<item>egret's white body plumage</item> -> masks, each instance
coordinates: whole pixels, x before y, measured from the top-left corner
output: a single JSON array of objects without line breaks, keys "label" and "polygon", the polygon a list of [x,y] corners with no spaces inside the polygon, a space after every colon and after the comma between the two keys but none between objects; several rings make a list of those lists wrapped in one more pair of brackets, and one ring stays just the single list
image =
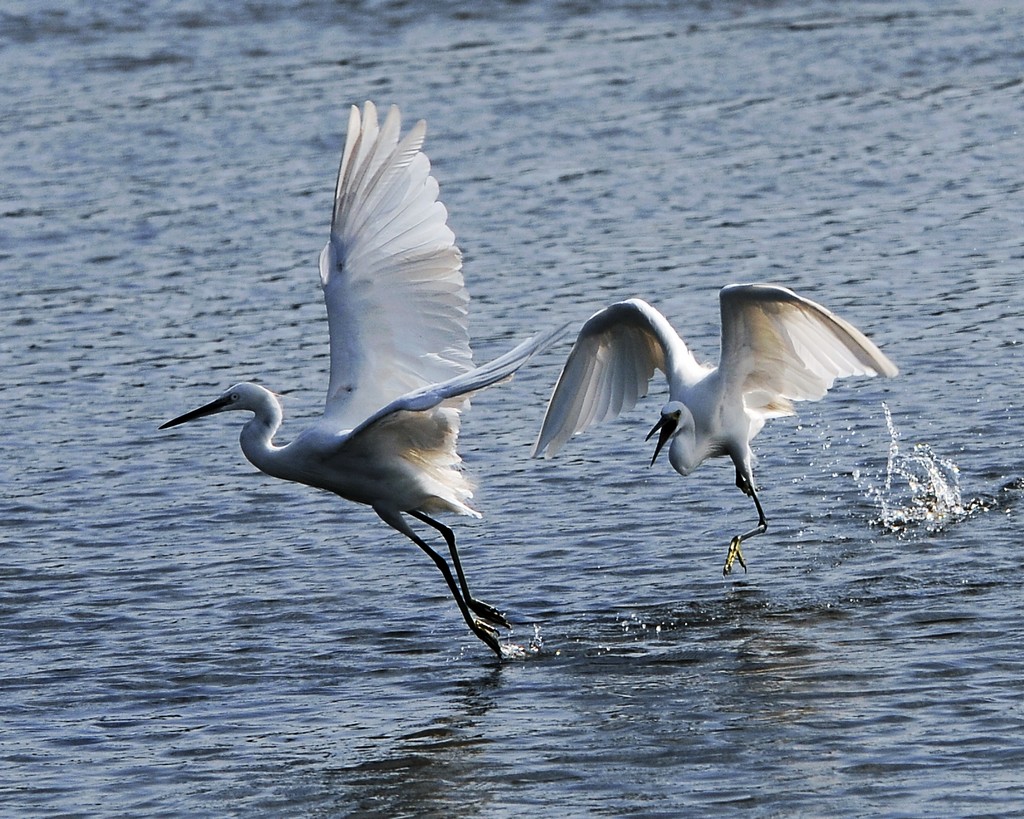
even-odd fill
[{"label": "egret's white body plumage", "polygon": [[668,440],[672,468],[685,476],[710,457],[730,455],[736,467],[737,485],[754,499],[759,515],[758,527],[733,539],[725,572],[736,558],[742,562],[741,541],[768,528],[753,482],[751,441],[769,418],[794,414],[793,401],[819,400],[838,378],[857,375],[895,376],[898,370],[862,332],[820,305],[782,287],[763,284],[729,285],[720,291],[721,321],[721,351],[718,367],[700,364],[661,312],[638,298],[616,303],[596,313],[582,326],[553,393],[532,454],[550,458],[575,434],[632,408],[646,393],[656,369],[666,375],[670,396],[653,431],[661,434],[652,462]]},{"label": "egret's white body plumage", "polygon": [[[367,101],[362,114],[353,106],[335,191],[330,237],[320,256],[320,275],[328,314],[331,354],[330,378],[323,417],[284,447],[273,441],[282,421],[282,407],[273,392],[254,384],[237,384],[212,402],[164,424],[162,429],[220,411],[242,410],[254,413],[243,427],[239,440],[246,459],[268,475],[317,487],[372,507],[383,520],[413,540],[439,566],[470,628],[501,657],[495,625],[509,626],[500,612],[470,596],[451,530],[427,514],[447,511],[481,517],[469,504],[473,494],[457,451],[460,416],[472,393],[507,379],[534,354],[550,345],[558,332],[531,339],[480,368],[473,365],[466,320],[469,297],[463,282],[461,257],[426,156],[421,151],[426,125],[421,120],[400,140],[400,113],[394,106],[379,125],[374,105]],[[457,585],[445,560],[410,528],[405,512],[435,528],[445,537],[458,578]]]}]

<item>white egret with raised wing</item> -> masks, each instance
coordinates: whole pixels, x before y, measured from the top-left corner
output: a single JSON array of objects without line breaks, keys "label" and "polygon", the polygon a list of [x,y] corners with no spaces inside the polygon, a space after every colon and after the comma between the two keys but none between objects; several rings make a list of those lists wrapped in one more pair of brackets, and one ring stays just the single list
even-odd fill
[{"label": "white egret with raised wing", "polygon": [[[375,106],[367,101],[362,115],[353,105],[335,190],[330,236],[318,262],[327,311],[330,341],[330,376],[323,416],[284,447],[272,441],[282,422],[282,407],[274,393],[254,383],[236,384],[213,401],[163,424],[161,430],[219,412],[238,410],[253,413],[241,430],[240,443],[246,459],[268,475],[317,487],[371,507],[381,519],[411,540],[434,561],[472,632],[502,658],[497,627],[510,627],[499,610],[471,596],[451,528],[431,516],[441,511],[481,517],[469,504],[473,493],[456,448],[461,412],[474,392],[507,379],[534,354],[550,345],[561,330],[534,337],[485,365],[474,368],[466,321],[468,298],[463,279],[461,256],[422,147],[426,124],[421,120],[400,140],[400,113],[394,106],[379,125]],[[405,513],[438,531],[446,542],[456,576],[443,557],[411,528]]]},{"label": "white egret with raised wing", "polygon": [[668,379],[669,399],[647,438],[660,434],[650,465],[669,441],[669,463],[684,477],[708,458],[729,455],[735,466],[737,487],[753,499],[758,515],[758,526],[731,539],[723,572],[729,574],[736,559],[746,569],[741,547],[744,540],[767,531],[767,519],[755,489],[750,442],[768,419],[794,414],[793,401],[821,399],[837,378],[856,375],[893,377],[899,370],[862,332],[820,305],[783,287],[764,284],[727,285],[720,291],[721,347],[718,367],[700,364],[665,317],[640,298],[619,302],[597,312],[582,327],[555,386],[532,455],[552,457],[571,436],[632,408],[647,392],[656,368]]}]

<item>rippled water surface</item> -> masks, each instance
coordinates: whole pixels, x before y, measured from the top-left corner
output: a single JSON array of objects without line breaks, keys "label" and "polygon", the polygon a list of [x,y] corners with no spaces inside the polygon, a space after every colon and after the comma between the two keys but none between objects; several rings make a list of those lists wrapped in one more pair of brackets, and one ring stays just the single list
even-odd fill
[{"label": "rippled water surface", "polygon": [[[0,265],[4,310],[0,525],[0,813],[7,815],[701,815],[1006,814],[1024,810],[1024,603],[1020,592],[1024,367],[1021,292],[1024,255],[1024,13],[1016,4],[979,1],[620,3],[351,3],[211,4],[179,2],[80,4],[12,0],[0,12]],[[527,458],[568,338],[510,384],[477,397],[461,440],[485,519],[455,521],[471,585],[511,614],[517,642],[541,641],[539,653],[501,666],[467,630],[429,561],[362,507],[256,474],[240,454],[233,416],[158,434],[158,423],[250,378],[287,394],[286,440],[319,412],[326,381],[326,327],[316,271],[349,104],[371,98],[429,122],[427,146],[466,259],[474,346],[481,360],[535,329],[582,320],[606,302],[636,294],[658,305],[705,358],[717,356],[717,288],[730,281],[773,280],[823,302],[870,334],[902,369],[896,381],[844,381],[822,402],[768,426],[757,440],[759,483],[772,528],[747,546],[748,574],[720,575],[728,538],[755,520],[727,461],[709,463],[683,481],[664,463],[647,468],[662,388],[622,419],[578,438],[551,462]]]}]

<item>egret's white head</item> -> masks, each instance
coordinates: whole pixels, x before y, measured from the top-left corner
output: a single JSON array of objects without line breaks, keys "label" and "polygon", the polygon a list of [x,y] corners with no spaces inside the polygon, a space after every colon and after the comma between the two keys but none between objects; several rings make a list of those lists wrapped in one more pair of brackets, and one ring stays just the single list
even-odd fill
[{"label": "egret's white head", "polygon": [[231,410],[246,410],[256,413],[262,407],[267,405],[269,399],[276,404],[273,393],[258,385],[249,383],[240,383],[230,388],[213,401],[162,424],[158,429],[165,429],[213,414]]},{"label": "egret's white head", "polygon": [[645,440],[649,440],[656,432],[660,432],[659,437],[651,462],[652,467],[664,445],[677,434],[692,426],[692,416],[688,408],[679,401],[670,401],[663,406],[661,413],[661,417],[648,434]]}]

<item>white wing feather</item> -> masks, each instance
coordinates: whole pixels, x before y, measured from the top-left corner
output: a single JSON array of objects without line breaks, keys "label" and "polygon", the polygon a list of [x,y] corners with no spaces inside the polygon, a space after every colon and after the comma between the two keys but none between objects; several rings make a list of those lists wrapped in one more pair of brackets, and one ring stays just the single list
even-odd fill
[{"label": "white wing feather", "polygon": [[374,105],[367,101],[363,115],[353,106],[337,181],[330,238],[320,257],[320,272],[328,316],[331,352],[331,369],[324,420],[339,430],[352,428],[400,396],[434,383],[446,381],[473,368],[466,319],[468,299],[461,271],[461,255],[447,222],[447,211],[437,199],[438,187],[427,158],[420,150],[426,130],[422,120],[399,142],[400,112],[393,106],[380,127]]},{"label": "white wing feather", "polygon": [[555,330],[540,334],[521,343],[508,352],[486,364],[437,384],[431,384],[401,396],[371,415],[350,432],[344,440],[349,441],[389,416],[402,412],[424,412],[457,399],[461,402],[476,392],[508,379],[533,356],[549,347],[564,332],[565,326]]},{"label": "white wing feather", "polygon": [[821,399],[837,378],[858,375],[895,377],[898,369],[863,333],[822,306],[782,287],[767,285],[729,285],[720,291],[722,330],[720,372],[728,391],[739,391],[748,410],[763,418],[792,414],[792,401]]},{"label": "white wing feather", "polygon": [[[760,419],[793,413],[791,401],[821,399],[837,378],[854,375],[897,375],[897,367],[857,329],[819,305],[781,287],[766,285],[731,285],[721,290],[722,348],[719,372],[725,391],[741,397],[747,409]],[[712,369],[698,363],[668,321],[655,308],[637,298],[611,305],[595,314],[583,325],[553,393],[532,455],[551,457],[575,434],[632,408],[646,393],[656,368],[668,376],[671,398],[680,399],[684,390],[700,381]]]},{"label": "white wing feather", "polygon": [[594,314],[581,328],[551,397],[539,435],[533,449],[533,456],[551,457],[574,435],[598,423],[609,420],[632,408],[648,391],[650,381],[656,369],[666,373],[698,367],[688,349],[661,313],[640,299],[631,299],[610,306]]},{"label": "white wing feather", "polygon": [[[457,448],[460,420],[460,411],[471,394],[509,378],[535,354],[547,348],[565,328],[527,340],[492,362],[441,383],[430,385],[400,397],[374,413],[349,433],[335,434],[322,427],[317,428],[320,449],[324,457],[341,456],[354,460],[378,460],[383,452],[415,463],[415,479],[429,499],[423,508],[438,511],[449,510],[480,518],[480,513],[468,505],[474,493],[472,484],[459,467],[461,460]],[[329,447],[328,441],[333,441],[333,453]]]}]

